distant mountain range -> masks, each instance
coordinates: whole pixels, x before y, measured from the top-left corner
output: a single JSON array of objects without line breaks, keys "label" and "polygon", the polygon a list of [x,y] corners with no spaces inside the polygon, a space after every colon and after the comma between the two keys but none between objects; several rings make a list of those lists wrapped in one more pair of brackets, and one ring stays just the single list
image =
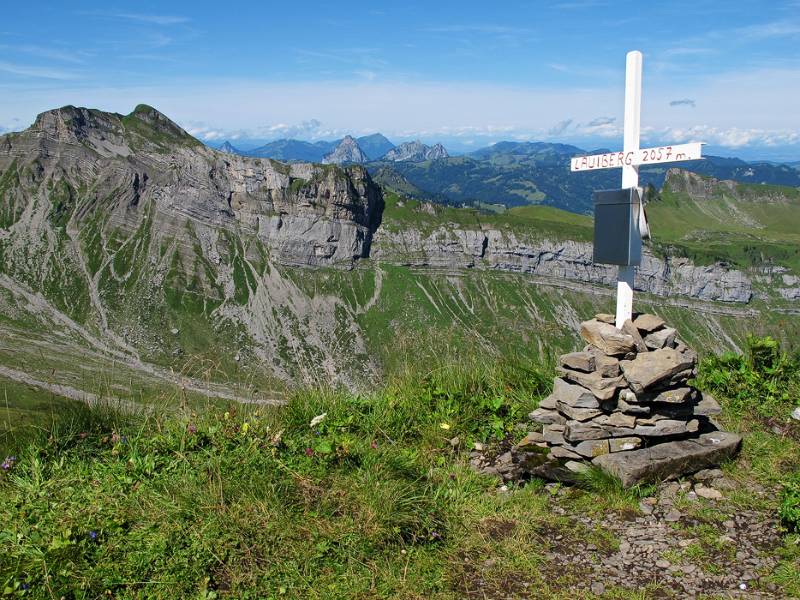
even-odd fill
[{"label": "distant mountain range", "polygon": [[396,146],[382,134],[375,133],[356,138],[349,135],[339,140],[310,142],[292,139],[280,139],[250,150],[238,150],[228,140],[216,149],[220,151],[254,157],[269,158],[284,161],[319,162],[330,164],[363,163],[380,160],[395,162],[402,161],[421,161],[448,158],[449,154],[442,144],[427,145],[419,141],[406,142]]},{"label": "distant mountain range", "polygon": [[[620,186],[620,173],[616,169],[576,173],[569,172],[569,158],[580,154],[608,152],[604,149],[588,151],[571,145],[539,142],[501,142],[466,155],[422,162],[397,162],[389,167],[416,189],[424,190],[437,198],[446,198],[447,203],[455,205],[477,205],[494,204],[509,207],[533,204],[544,204],[580,213],[592,211],[592,191],[600,189],[612,189]],[[677,167],[702,175],[745,183],[766,184],[800,187],[800,170],[786,164],[749,163],[739,159],[710,156],[702,160],[643,167],[640,172],[640,185],[662,187],[668,168]],[[380,182],[387,181],[386,162],[368,164],[370,171]]]},{"label": "distant mountain range", "polygon": [[[356,138],[348,136],[340,140],[312,142],[297,140],[278,140],[249,151],[239,151],[227,142],[219,149],[248,156],[265,157],[283,161],[303,161],[341,164],[364,163],[377,181],[409,196],[454,205],[502,205],[506,207],[543,204],[581,213],[591,212],[593,190],[619,188],[621,176],[616,169],[570,174],[568,161],[572,156],[608,152],[605,148],[590,150],[567,144],[539,142],[500,142],[461,156],[451,156],[441,144],[427,145],[419,141],[406,142],[396,146],[380,133]],[[640,184],[661,187],[668,168],[676,167],[721,180],[800,187],[800,162],[784,164],[765,161],[749,162],[736,158],[709,156],[703,160],[642,167],[640,174]]]}]

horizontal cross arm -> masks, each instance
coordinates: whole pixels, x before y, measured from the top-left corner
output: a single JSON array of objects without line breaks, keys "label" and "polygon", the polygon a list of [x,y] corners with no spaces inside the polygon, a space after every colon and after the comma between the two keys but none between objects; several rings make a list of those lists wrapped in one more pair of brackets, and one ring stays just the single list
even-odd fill
[{"label": "horizontal cross arm", "polygon": [[571,171],[585,171],[610,168],[620,168],[624,166],[637,166],[660,163],[702,159],[702,143],[694,143],[638,149],[626,152],[622,151],[596,155],[575,157],[571,159]]}]

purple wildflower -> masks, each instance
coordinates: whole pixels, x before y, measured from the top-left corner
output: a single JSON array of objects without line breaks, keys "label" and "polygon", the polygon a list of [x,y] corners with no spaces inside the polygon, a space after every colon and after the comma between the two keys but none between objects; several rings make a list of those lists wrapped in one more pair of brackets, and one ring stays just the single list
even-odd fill
[{"label": "purple wildflower", "polygon": [[5,458],[5,459],[0,466],[4,471],[10,471],[14,466],[16,462],[16,456],[10,456]]},{"label": "purple wildflower", "polygon": [[190,422],[187,426],[187,432],[190,434],[194,434],[197,432],[197,428],[195,424],[191,423]]},{"label": "purple wildflower", "polygon": [[96,540],[98,536],[97,532],[92,530],[88,533],[88,537],[93,541],[95,541]]},{"label": "purple wildflower", "polygon": [[312,448],[308,447],[305,450],[306,457],[307,456],[309,457],[313,456],[314,452],[314,451]]}]

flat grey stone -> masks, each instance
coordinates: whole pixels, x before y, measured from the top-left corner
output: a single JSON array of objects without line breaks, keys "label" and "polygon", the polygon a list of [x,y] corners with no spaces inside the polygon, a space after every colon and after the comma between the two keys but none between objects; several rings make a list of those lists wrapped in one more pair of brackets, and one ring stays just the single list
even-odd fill
[{"label": "flat grey stone", "polygon": [[635,344],[633,338],[629,335],[623,333],[610,323],[605,323],[595,319],[581,323],[580,336],[589,343],[598,348],[606,354],[610,356],[622,355],[635,350]]},{"label": "flat grey stone", "polygon": [[567,422],[565,429],[564,434],[566,440],[572,442],[588,440],[601,439],[612,437],[630,437],[636,434],[635,428],[617,427],[606,425],[593,421],[585,423],[572,420]]},{"label": "flat grey stone", "polygon": [[565,416],[572,420],[585,421],[602,414],[602,411],[598,409],[573,407],[559,401],[558,406],[559,411]]},{"label": "flat grey stone", "polygon": [[555,397],[551,394],[546,397],[540,401],[538,408],[554,410],[557,408],[557,401]]},{"label": "flat grey stone", "polygon": [[634,404],[630,404],[620,397],[617,403],[617,409],[623,413],[638,416],[645,416],[650,414],[651,410],[649,406]]},{"label": "flat grey stone", "polygon": [[584,457],[591,458],[597,457],[606,454],[610,453],[609,442],[606,438],[601,440],[589,440],[581,442],[575,446],[571,447],[573,451]]},{"label": "flat grey stone", "polygon": [[800,420],[800,406],[799,406],[795,408],[791,414],[791,418],[796,420]]},{"label": "flat grey stone", "polygon": [[542,447],[536,445],[544,444],[546,440],[545,436],[543,434],[536,432],[529,432],[520,442],[515,445],[515,449],[530,451],[534,449],[534,447],[538,448]]},{"label": "flat grey stone", "polygon": [[616,412],[608,416],[604,421],[604,425],[615,427],[622,427],[631,428],[635,426],[637,422],[637,418],[631,415],[627,415],[620,412]]},{"label": "flat grey stone", "polygon": [[541,408],[537,408],[528,415],[530,420],[543,425],[555,423],[563,424],[566,423],[566,418],[560,414],[555,410],[550,410]]},{"label": "flat grey stone", "polygon": [[653,403],[659,403],[678,404],[690,401],[694,395],[694,390],[687,386],[683,386],[677,388],[660,391],[656,393],[642,394],[639,398],[640,402]]},{"label": "flat grey stone", "polygon": [[569,381],[577,384],[587,389],[600,400],[608,400],[614,397],[617,388],[626,386],[622,376],[607,378],[596,372],[590,373],[585,373],[561,367],[555,368],[563,378]]},{"label": "flat grey stone", "polygon": [[571,471],[575,473],[581,473],[586,471],[590,468],[585,462],[581,462],[572,460],[565,462],[564,467]]},{"label": "flat grey stone", "polygon": [[549,444],[556,445],[562,445],[566,443],[563,433],[563,426],[561,426],[561,431],[548,429],[551,426],[545,426],[543,433],[544,440]]},{"label": "flat grey stone", "polygon": [[649,334],[644,338],[645,345],[650,349],[654,350],[673,346],[677,333],[676,329],[667,327]]},{"label": "flat grey stone", "polygon": [[705,416],[709,417],[719,415],[722,411],[721,407],[711,394],[704,392],[702,395],[702,399],[695,405],[693,414],[699,416]]},{"label": "flat grey stone", "polygon": [[595,357],[589,352],[574,352],[559,356],[559,364],[564,367],[585,372],[593,372],[595,369]]},{"label": "flat grey stone", "polygon": [[650,352],[638,354],[634,360],[621,360],[620,364],[625,378],[633,391],[638,394],[652,387],[661,382],[668,381],[675,375],[691,370],[695,365],[694,361],[670,347]]},{"label": "flat grey stone", "polygon": [[665,321],[661,318],[655,315],[645,313],[637,316],[633,322],[637,329],[644,332],[649,333],[664,327]]},{"label": "flat grey stone", "polygon": [[609,451],[613,453],[615,452],[630,451],[640,448],[641,444],[641,438],[635,437],[624,437],[620,438],[613,438],[608,440],[609,446]]},{"label": "flat grey stone", "polygon": [[551,448],[550,455],[556,458],[571,459],[582,459],[581,455],[564,446],[558,446]]},{"label": "flat grey stone", "polygon": [[593,463],[619,478],[624,486],[628,487],[642,481],[662,480],[694,472],[719,465],[723,461],[735,455],[741,445],[741,436],[728,432],[718,431],[700,435],[698,438],[668,442],[642,449],[608,454],[594,458]]},{"label": "flat grey stone", "polygon": [[710,469],[703,469],[693,474],[692,477],[695,481],[710,481],[717,478],[725,476],[724,474],[720,469],[716,468]]},{"label": "flat grey stone", "polygon": [[667,419],[657,420],[654,425],[639,425],[638,420],[633,432],[636,436],[651,437],[660,437],[678,435],[697,432],[699,427],[699,422],[696,420],[687,421]]},{"label": "flat grey stone", "polygon": [[575,408],[600,408],[599,399],[590,391],[583,386],[570,383],[560,378],[555,378],[552,396],[555,397],[557,404],[560,402]]}]

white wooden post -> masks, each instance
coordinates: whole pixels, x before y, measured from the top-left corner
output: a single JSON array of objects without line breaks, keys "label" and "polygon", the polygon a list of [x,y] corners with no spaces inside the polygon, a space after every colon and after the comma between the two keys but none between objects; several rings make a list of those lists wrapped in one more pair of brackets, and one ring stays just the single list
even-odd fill
[{"label": "white wooden post", "polygon": [[[624,146],[623,151],[637,153],[640,145],[640,125],[642,82],[642,53],[638,51],[630,51],[626,57],[626,78],[624,124]],[[632,318],[633,293],[635,272],[635,266],[620,266],[618,272],[616,318],[616,328],[621,328],[625,321]],[[622,188],[633,188],[638,186],[638,165],[622,165]]]}]

